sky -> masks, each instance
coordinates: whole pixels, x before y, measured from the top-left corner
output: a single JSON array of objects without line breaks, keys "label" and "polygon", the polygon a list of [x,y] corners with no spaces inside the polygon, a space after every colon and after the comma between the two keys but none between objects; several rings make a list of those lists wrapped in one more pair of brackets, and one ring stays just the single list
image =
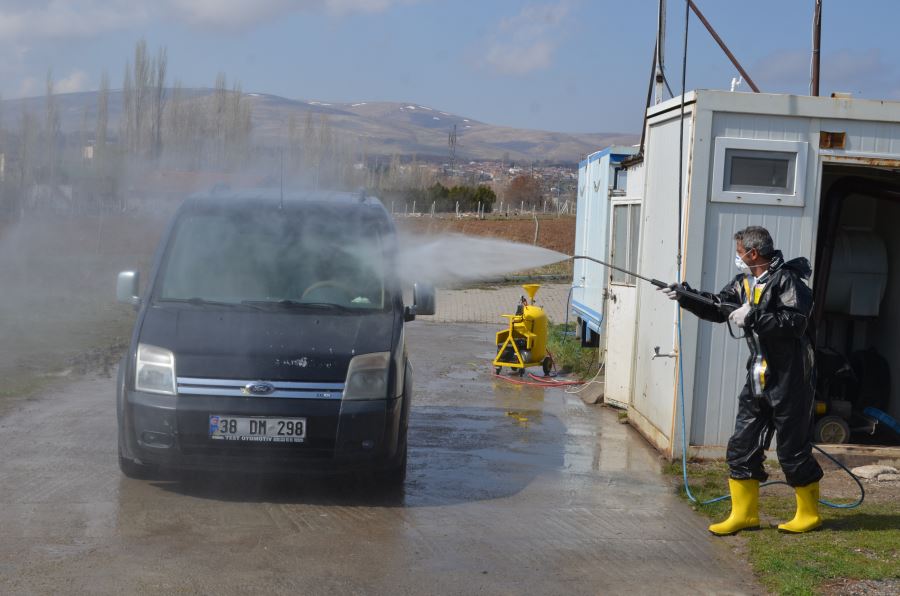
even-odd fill
[{"label": "sky", "polygon": [[[104,0],[0,0],[0,92],[5,99],[43,94],[49,70],[57,93],[96,90],[105,70],[113,88],[121,88],[125,63],[131,58],[136,40],[145,39],[152,54],[161,46],[167,49],[169,82],[180,80],[186,87],[212,87],[219,71],[248,92],[270,93],[290,98],[331,102],[400,101],[421,104],[493,124],[565,132],[638,132],[644,107],[657,23],[657,0],[555,0],[527,2],[508,0]],[[760,88],[768,92],[808,94],[813,0],[694,0]],[[838,90],[866,98],[900,99],[900,37],[896,33],[900,4],[894,0],[824,0],[822,43],[822,95]],[[737,73],[694,15],[690,16],[686,88],[728,88]],[[680,91],[685,1],[668,0],[665,64],[668,82],[677,95]]]}]

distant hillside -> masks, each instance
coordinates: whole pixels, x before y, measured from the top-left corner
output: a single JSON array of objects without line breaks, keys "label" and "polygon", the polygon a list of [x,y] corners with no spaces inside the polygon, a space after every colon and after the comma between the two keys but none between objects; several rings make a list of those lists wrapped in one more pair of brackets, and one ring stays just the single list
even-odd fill
[{"label": "distant hillside", "polygon": [[[638,135],[619,133],[598,133],[568,134],[497,126],[414,103],[380,102],[330,103],[290,99],[268,94],[248,93],[244,96],[252,102],[254,135],[258,144],[280,144],[286,140],[289,121],[292,115],[302,128],[309,112],[318,120],[320,114],[327,114],[332,129],[355,141],[370,154],[393,154],[441,157],[448,154],[448,135],[454,124],[457,128],[457,155],[463,159],[499,159],[507,155],[511,160],[569,162],[575,162],[586,154],[612,144],[632,144],[638,141]],[[79,131],[86,117],[91,131],[96,114],[96,92],[84,92],[56,95],[63,132]],[[44,111],[44,98],[38,97],[3,101],[2,106],[5,128],[14,130],[23,109],[29,109],[39,120]],[[115,132],[121,113],[121,93],[113,90],[110,94],[109,117],[111,133]],[[189,97],[200,98],[213,93],[207,89],[183,90]]]}]

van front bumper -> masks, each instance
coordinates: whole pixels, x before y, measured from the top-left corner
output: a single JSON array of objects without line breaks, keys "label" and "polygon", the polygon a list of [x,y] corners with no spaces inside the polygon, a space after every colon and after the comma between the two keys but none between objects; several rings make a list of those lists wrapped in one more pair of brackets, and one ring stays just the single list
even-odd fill
[{"label": "van front bumper", "polygon": [[[188,395],[161,395],[127,390],[122,431],[128,456],[144,464],[176,469],[192,469],[312,473],[333,473],[389,469],[397,465],[401,456],[400,433],[403,397],[386,400],[347,401],[330,399],[298,399]],[[303,443],[279,443],[212,440],[209,436],[209,417],[236,416],[306,418],[306,436]]]}]

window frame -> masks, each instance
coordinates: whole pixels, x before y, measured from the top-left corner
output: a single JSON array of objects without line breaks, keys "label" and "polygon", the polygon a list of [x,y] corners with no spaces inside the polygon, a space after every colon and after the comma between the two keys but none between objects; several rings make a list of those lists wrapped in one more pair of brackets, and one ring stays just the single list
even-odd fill
[{"label": "window frame", "polygon": [[[803,141],[792,141],[722,137],[715,137],[712,184],[709,201],[718,202],[803,207],[805,203],[805,194],[808,165],[808,143]],[[731,178],[731,168],[734,157],[767,158],[788,159],[788,187],[745,186],[729,187]]]},{"label": "window frame", "polygon": [[[611,249],[610,260],[612,264],[632,271],[637,270],[637,261],[640,250],[641,217],[642,201],[617,201],[611,203]],[[625,208],[625,215],[623,223],[625,227],[625,255],[621,262],[617,261],[617,256],[615,252],[615,236],[617,229],[617,223],[616,212],[617,208]],[[611,268],[609,276],[609,283],[618,286],[633,287],[637,285],[637,278]]]}]

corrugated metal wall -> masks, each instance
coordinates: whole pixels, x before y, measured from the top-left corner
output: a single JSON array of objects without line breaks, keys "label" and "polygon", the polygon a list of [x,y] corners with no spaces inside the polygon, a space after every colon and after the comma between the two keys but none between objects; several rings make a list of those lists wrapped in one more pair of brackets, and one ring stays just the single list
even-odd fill
[{"label": "corrugated metal wall", "polygon": [[[703,246],[703,270],[700,282],[703,289],[717,291],[738,273],[734,265],[734,232],[749,225],[761,225],[768,228],[786,259],[804,255],[813,262],[819,203],[818,156],[819,130],[847,132],[847,140],[842,155],[863,154],[896,157],[900,154],[900,124],[867,121],[718,112],[713,114],[711,139],[722,137],[809,142],[805,204],[802,208],[710,202],[713,152],[708,155],[710,176],[706,183],[707,210]],[[732,339],[724,325],[700,324],[693,392],[694,398],[690,440],[693,445],[725,445],[733,432],[738,393],[744,384],[746,359],[749,355],[745,342]]]},{"label": "corrugated metal wall", "polygon": [[[807,194],[804,207],[791,207],[708,202],[703,249],[703,271],[700,283],[703,290],[718,291],[739,272],[734,264],[735,250],[733,236],[735,232],[749,225],[762,225],[771,232],[777,248],[782,250],[786,259],[801,256],[813,259],[814,219],[818,198],[814,197],[816,160],[814,149],[818,141],[818,121],[810,119],[720,112],[713,115],[713,137],[733,137],[751,139],[806,141],[811,143],[808,161],[802,175],[807,177]],[[738,393],[745,382],[745,366],[749,353],[745,341],[732,339],[725,325],[703,324],[699,328],[692,420],[690,436],[691,444],[708,445],[725,445],[733,431]],[[714,164],[711,151],[707,189],[708,201]]]}]

